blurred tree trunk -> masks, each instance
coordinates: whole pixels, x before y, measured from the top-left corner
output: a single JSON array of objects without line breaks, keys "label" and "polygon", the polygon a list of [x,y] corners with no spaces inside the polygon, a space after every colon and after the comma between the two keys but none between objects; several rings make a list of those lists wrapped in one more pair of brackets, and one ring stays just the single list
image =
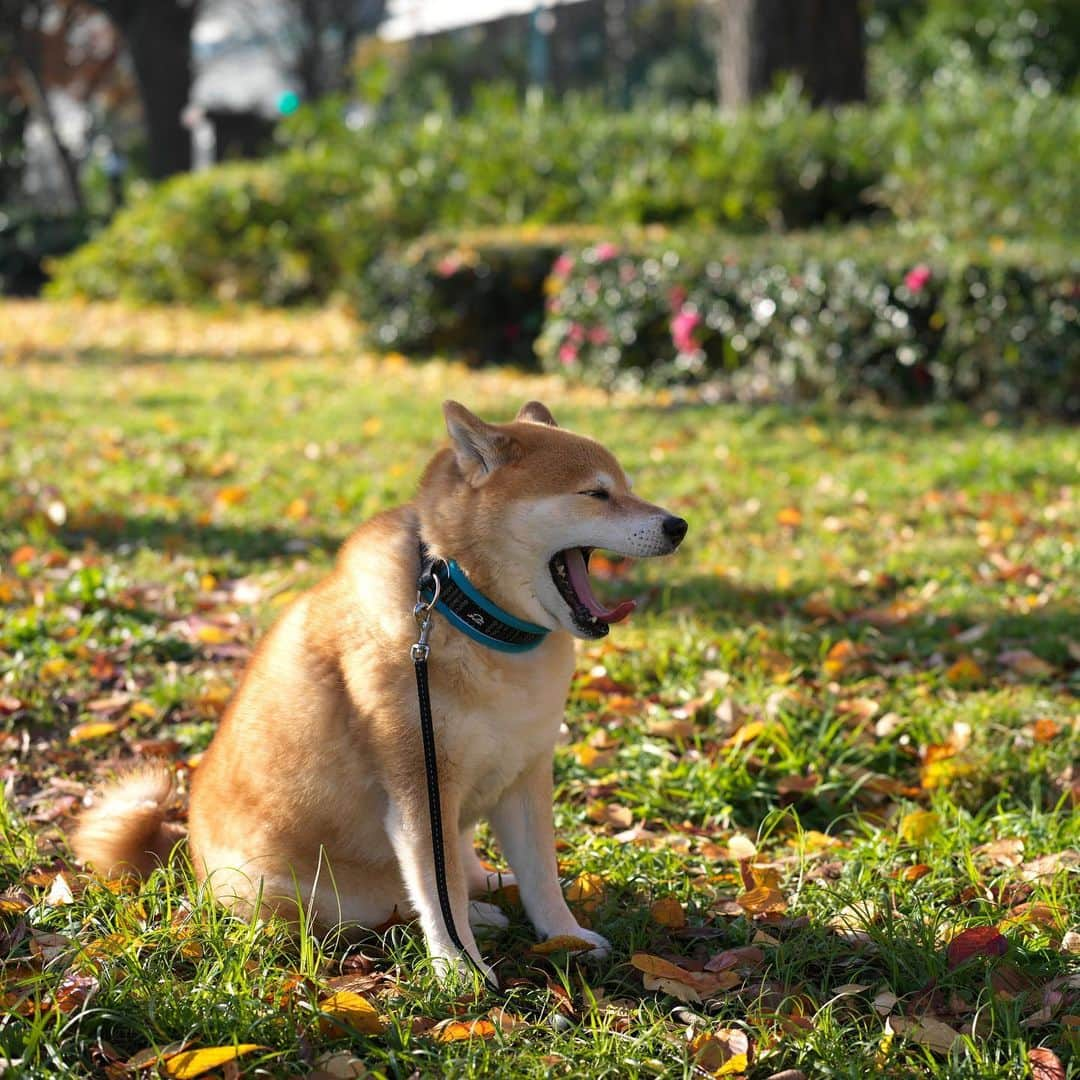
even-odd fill
[{"label": "blurred tree trunk", "polygon": [[191,134],[183,122],[183,113],[188,103],[192,84],[191,35],[197,11],[197,0],[91,0],[108,15],[124,37],[132,60],[142,104],[148,144],[148,166],[151,176],[158,179],[191,169]]},{"label": "blurred tree trunk", "polygon": [[815,105],[835,104],[866,99],[865,45],[859,0],[711,0],[720,102],[725,108],[737,109],[771,88],[780,73],[791,73],[800,76],[805,93]]}]

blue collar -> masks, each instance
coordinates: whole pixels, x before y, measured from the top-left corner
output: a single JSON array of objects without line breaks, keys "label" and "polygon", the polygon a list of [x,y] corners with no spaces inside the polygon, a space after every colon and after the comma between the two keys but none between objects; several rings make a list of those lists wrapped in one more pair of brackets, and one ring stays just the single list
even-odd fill
[{"label": "blue collar", "polygon": [[532,650],[543,642],[550,631],[546,628],[518,618],[501,608],[474,587],[456,561],[432,558],[422,542],[420,546],[421,570],[418,585],[419,594],[428,601],[435,592],[435,577],[439,584],[438,596],[434,608],[444,616],[450,624],[474,640],[494,650],[510,653],[520,653]]}]

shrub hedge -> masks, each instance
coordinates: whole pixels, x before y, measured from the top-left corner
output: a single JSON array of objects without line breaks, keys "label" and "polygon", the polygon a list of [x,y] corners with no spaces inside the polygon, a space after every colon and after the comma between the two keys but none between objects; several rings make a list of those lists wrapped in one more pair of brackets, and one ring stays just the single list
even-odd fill
[{"label": "shrub hedge", "polygon": [[889,401],[961,400],[1007,409],[1033,407],[1080,416],[1080,262],[1063,251],[1022,249],[999,239],[969,247],[935,246],[917,238],[851,229],[843,234],[797,236],[754,242],[718,237],[621,249],[612,244],[587,246],[562,254],[552,270],[545,325],[536,347],[544,367],[608,387],[719,381],[735,396],[845,399],[869,391]]},{"label": "shrub hedge", "polygon": [[609,388],[706,383],[736,397],[845,398],[871,393],[886,401],[966,400],[1008,409],[1033,407],[1080,415],[1079,264],[1057,249],[1021,247],[998,239],[970,247],[950,246],[897,232],[852,228],[836,232],[750,238],[728,234],[690,235],[651,229],[601,239],[597,230],[501,232],[437,235],[381,259],[364,282],[373,344],[423,353],[449,349],[472,359],[522,362],[536,329],[535,352],[546,369]]},{"label": "shrub hedge", "polygon": [[1037,94],[1011,83],[966,79],[905,104],[813,112],[788,89],[731,119],[706,106],[608,112],[588,100],[525,106],[489,93],[465,116],[436,113],[350,131],[330,105],[304,112],[288,129],[292,147],[273,160],[231,164],[170,181],[144,195],[76,254],[56,264],[52,294],[158,301],[250,300],[273,304],[323,299],[336,289],[351,289],[357,276],[385,251],[433,231],[527,223],[602,224],[609,228],[650,223],[751,233],[847,222],[868,216],[938,220],[955,234],[1052,235],[1077,228],[1080,186],[1071,151],[1080,132],[1080,102]]}]

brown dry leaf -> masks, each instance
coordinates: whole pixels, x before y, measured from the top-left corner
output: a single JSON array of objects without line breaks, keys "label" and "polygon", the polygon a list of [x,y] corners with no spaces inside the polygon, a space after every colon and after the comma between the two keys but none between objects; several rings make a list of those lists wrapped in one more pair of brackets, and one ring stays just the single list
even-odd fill
[{"label": "brown dry leaf", "polygon": [[949,968],[954,969],[967,962],[976,956],[995,957],[1003,955],[1008,949],[1008,941],[996,926],[972,927],[963,931],[950,941],[947,950],[947,959]]},{"label": "brown dry leaf", "polygon": [[595,943],[590,942],[572,935],[556,935],[541,942],[536,943],[530,947],[530,952],[537,955],[546,955],[563,951],[572,952],[587,951],[596,948]]},{"label": "brown dry leaf", "polygon": [[788,907],[787,901],[783,895],[777,888],[769,886],[761,886],[735,897],[735,901],[743,911],[752,916],[761,914],[784,913]]},{"label": "brown dry leaf", "polygon": [[1027,678],[1044,678],[1055,674],[1055,667],[1043,660],[1027,649],[1006,650],[997,656],[998,663]]},{"label": "brown dry leaf", "polygon": [[947,1054],[961,1037],[957,1031],[936,1017],[928,1016],[913,1018],[891,1016],[886,1019],[886,1031],[905,1036],[936,1053]]},{"label": "brown dry leaf", "polygon": [[650,721],[646,728],[647,733],[657,737],[675,740],[687,740],[693,738],[697,729],[693,721],[688,718],[676,718],[658,718]]},{"label": "brown dry leaf", "polygon": [[1072,869],[1080,865],[1080,851],[1073,849],[1066,850],[1045,855],[1024,863],[1020,868],[1020,875],[1023,880],[1029,882],[1046,877],[1050,877],[1063,870]]},{"label": "brown dry leaf", "polygon": [[712,1032],[701,1032],[691,1041],[690,1048],[696,1068],[714,1077],[722,1077],[745,1072],[749,1068],[750,1045],[748,1037],[743,1031],[736,1029],[719,1029]]},{"label": "brown dry leaf", "polygon": [[724,990],[731,989],[741,983],[741,978],[733,972],[713,973],[689,971],[659,957],[643,953],[635,953],[631,959],[631,965],[643,973],[643,984],[646,990],[658,990],[686,1003],[701,1003],[709,997]]},{"label": "brown dry leaf", "polygon": [[1007,837],[993,840],[973,848],[973,854],[988,859],[996,866],[1013,867],[1019,865],[1024,848],[1024,839],[1017,837]]},{"label": "brown dry leaf", "polygon": [[31,955],[43,964],[50,963],[69,949],[74,947],[73,941],[64,935],[44,932],[32,929],[29,944]]},{"label": "brown dry leaf", "polygon": [[619,804],[596,802],[587,807],[586,815],[589,820],[597,824],[607,825],[622,830],[629,828],[633,823],[633,813],[629,808]]},{"label": "brown dry leaf", "polygon": [[594,911],[602,902],[606,892],[605,882],[598,874],[586,873],[578,876],[571,884],[566,891],[565,897],[568,902],[576,904],[585,911]]},{"label": "brown dry leaf", "polygon": [[675,897],[666,897],[653,902],[650,907],[650,916],[653,921],[663,926],[676,929],[686,926],[686,914],[681,904]]},{"label": "brown dry leaf", "polygon": [[1029,1048],[1028,1055],[1028,1060],[1031,1067],[1032,1080],[1065,1080],[1066,1074],[1063,1064],[1054,1052],[1046,1048]]},{"label": "brown dry leaf", "polygon": [[751,969],[760,966],[765,961],[765,955],[763,951],[755,946],[743,946],[726,950],[713,956],[704,966],[705,971],[712,972],[719,972],[734,968]]},{"label": "brown dry leaf", "polygon": [[435,1025],[429,1032],[430,1036],[438,1042],[445,1043],[475,1039],[489,1039],[494,1037],[498,1029],[491,1020],[483,1018],[462,1021],[453,1019],[445,1020]]},{"label": "brown dry leaf", "polygon": [[1025,733],[1029,733],[1032,738],[1036,743],[1045,744],[1051,742],[1061,734],[1063,727],[1051,718],[1038,718],[1032,724],[1025,727]]},{"label": "brown dry leaf", "polygon": [[73,744],[77,744],[105,737],[113,734],[122,729],[123,723],[119,721],[92,721],[77,725],[69,732],[68,741]]},{"label": "brown dry leaf", "polygon": [[253,1051],[266,1048],[255,1044],[239,1044],[234,1046],[209,1048],[181,1052],[170,1057],[161,1065],[165,1075],[182,1080],[198,1077]]},{"label": "brown dry leaf", "polygon": [[308,1080],[357,1080],[368,1075],[367,1067],[361,1059],[354,1057],[349,1051],[327,1051],[314,1061],[315,1070],[308,1075]]},{"label": "brown dry leaf", "polygon": [[319,1001],[318,1010],[327,1017],[322,1022],[323,1029],[331,1033],[341,1033],[344,1025],[363,1034],[382,1034],[386,1029],[386,1024],[379,1015],[378,1010],[364,997],[354,991],[340,990]]},{"label": "brown dry leaf", "polygon": [[813,774],[805,776],[795,774],[779,778],[776,784],[776,790],[779,795],[784,796],[809,793],[815,789],[821,782],[820,776]]},{"label": "brown dry leaf", "polygon": [[904,868],[899,875],[903,881],[914,882],[931,873],[932,869],[928,864],[920,863]]}]

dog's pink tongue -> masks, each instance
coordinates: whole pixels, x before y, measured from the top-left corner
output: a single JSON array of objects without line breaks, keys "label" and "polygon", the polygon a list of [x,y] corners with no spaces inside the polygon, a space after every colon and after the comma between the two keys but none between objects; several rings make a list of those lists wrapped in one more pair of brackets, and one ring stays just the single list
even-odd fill
[{"label": "dog's pink tongue", "polygon": [[612,609],[605,608],[592,593],[587,566],[581,548],[566,549],[565,556],[570,580],[577,595],[595,618],[606,623],[618,622],[627,617],[637,607],[634,600],[621,601]]}]

